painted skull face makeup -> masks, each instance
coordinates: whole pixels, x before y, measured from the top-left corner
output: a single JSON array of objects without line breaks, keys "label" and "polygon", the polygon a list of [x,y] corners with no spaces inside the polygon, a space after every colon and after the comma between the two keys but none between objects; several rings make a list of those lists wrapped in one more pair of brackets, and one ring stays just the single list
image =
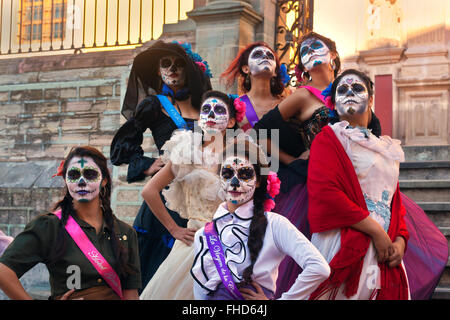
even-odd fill
[{"label": "painted skull face makeup", "polygon": [[88,202],[96,198],[99,194],[101,186],[102,178],[101,170],[93,160],[89,157],[81,157],[75,156],[69,163],[65,178],[68,190],[73,199],[80,202]]},{"label": "painted skull face makeup", "polygon": [[255,75],[266,74],[270,75],[271,77],[276,75],[275,71],[276,69],[276,62],[275,57],[273,53],[269,48],[262,46],[258,46],[253,49],[250,53],[248,60],[248,64],[251,75]]},{"label": "painted skull face makeup", "polygon": [[363,80],[359,76],[352,74],[347,74],[340,80],[337,86],[335,99],[336,103],[336,108],[338,115],[342,116],[345,115],[352,115],[356,113],[360,114],[364,113],[367,109],[369,100],[369,94],[366,86]]},{"label": "painted skull face makeup", "polygon": [[309,38],[302,42],[300,50],[300,55],[301,61],[303,65],[306,69],[308,71],[318,65],[323,64],[329,64],[331,60],[330,50],[324,42],[319,39],[313,38]]},{"label": "painted skull face makeup", "polygon": [[220,176],[222,188],[225,193],[225,200],[233,203],[234,204],[242,204],[247,202],[252,199],[256,188],[256,181],[257,183],[256,173],[253,165],[246,158],[236,157],[227,157],[223,163],[221,170]]},{"label": "painted skull face makeup", "polygon": [[184,60],[179,57],[175,56],[167,56],[160,59],[160,65],[159,69],[161,76],[162,80],[166,85],[171,86],[183,86],[185,82],[185,68],[186,64]]},{"label": "painted skull face makeup", "polygon": [[211,134],[218,133],[223,131],[227,128],[229,120],[229,112],[227,106],[225,102],[218,98],[210,97],[204,101],[201,107],[200,112],[199,121],[199,125],[203,132]]}]

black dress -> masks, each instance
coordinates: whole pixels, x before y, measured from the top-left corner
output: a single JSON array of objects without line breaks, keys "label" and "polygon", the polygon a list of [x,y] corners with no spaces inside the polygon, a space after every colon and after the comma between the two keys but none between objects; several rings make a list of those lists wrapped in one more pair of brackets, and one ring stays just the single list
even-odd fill
[{"label": "black dress", "polygon": [[[267,113],[254,125],[254,129],[258,132],[259,129],[268,129],[270,138],[273,134],[272,130],[279,130],[279,149],[282,150],[291,156],[297,158],[306,150],[303,140],[303,138],[299,131],[289,122],[284,120],[281,115],[277,106]],[[288,165],[279,162],[279,169],[277,173],[279,178],[282,182],[280,191],[283,193],[288,193],[290,189],[298,183],[306,181],[307,169],[307,161],[299,159],[292,162]]]},{"label": "black dress", "polygon": [[[115,135],[111,144],[110,158],[114,165],[128,164],[127,181],[130,183],[144,180],[147,176],[143,173],[152,165],[156,158],[151,158],[144,156],[144,152],[141,146],[143,139],[143,134],[147,129],[151,130],[154,141],[161,154],[161,149],[165,142],[170,139],[173,132],[177,127],[170,117],[163,113],[161,104],[156,96],[150,95],[145,98],[137,107],[134,117],[130,118],[118,131]],[[160,265],[169,254],[174,241],[174,239],[167,230],[154,215],[144,201],[141,206],[133,225],[137,232],[138,236],[139,252],[142,278],[142,291],[150,280]],[[168,209],[169,214],[180,227],[187,227],[187,220],[182,218],[175,212]],[[192,130],[195,119],[185,119],[188,126]],[[161,198],[165,204],[165,201],[161,194]]]}]

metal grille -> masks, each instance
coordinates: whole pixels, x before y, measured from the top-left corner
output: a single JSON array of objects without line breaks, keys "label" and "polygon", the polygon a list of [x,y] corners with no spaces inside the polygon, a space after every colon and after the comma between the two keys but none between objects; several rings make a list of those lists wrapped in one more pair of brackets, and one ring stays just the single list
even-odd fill
[{"label": "metal grille", "polygon": [[298,41],[303,35],[311,31],[313,27],[313,18],[314,0],[301,0],[289,1],[283,0],[281,1],[277,1],[277,20],[276,33],[275,37],[276,41],[275,49],[277,52],[281,62],[286,64],[289,73],[292,79],[292,85],[296,85],[296,80],[294,74],[294,68],[298,63],[300,47]]},{"label": "metal grille", "polygon": [[140,45],[147,41],[155,39],[161,34],[163,23],[174,23],[185,18],[185,13],[193,8],[193,0],[50,0],[0,0],[0,55],[30,52],[40,52],[60,50],[71,50],[77,52],[83,49],[106,48],[135,45]]}]

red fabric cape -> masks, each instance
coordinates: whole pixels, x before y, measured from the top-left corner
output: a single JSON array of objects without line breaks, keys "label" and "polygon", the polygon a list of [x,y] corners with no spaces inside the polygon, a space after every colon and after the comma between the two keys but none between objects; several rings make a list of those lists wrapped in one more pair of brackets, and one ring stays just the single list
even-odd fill
[{"label": "red fabric cape", "polygon": [[[329,126],[325,126],[315,138],[311,145],[307,184],[309,205],[308,217],[312,233],[341,228],[341,248],[330,262],[331,273],[329,278],[322,283],[311,296],[310,299],[315,299],[330,289],[335,289],[345,284],[345,294],[348,298],[356,294],[365,255],[369,247],[371,238],[366,234],[349,227],[365,218],[369,215],[363,194],[352,163],[334,132]],[[408,299],[408,286],[405,273],[401,265],[394,268],[389,268],[387,263],[379,264],[381,272],[381,288],[377,295],[377,299],[401,300]],[[401,202],[398,184],[391,205],[391,219],[388,234],[393,242],[397,236],[403,236],[406,243],[409,237],[404,218],[405,210]]]}]

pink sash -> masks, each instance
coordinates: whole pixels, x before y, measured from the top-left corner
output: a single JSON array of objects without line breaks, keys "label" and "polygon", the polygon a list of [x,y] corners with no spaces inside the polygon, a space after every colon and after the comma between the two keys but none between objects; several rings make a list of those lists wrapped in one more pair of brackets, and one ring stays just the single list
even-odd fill
[{"label": "pink sash", "polygon": [[[74,241],[86,257],[95,268],[101,276],[120,298],[123,300],[123,295],[119,276],[117,274],[104,257],[100,253],[95,247],[72,216],[69,215],[65,228]],[[61,209],[53,213],[61,220]]]}]

